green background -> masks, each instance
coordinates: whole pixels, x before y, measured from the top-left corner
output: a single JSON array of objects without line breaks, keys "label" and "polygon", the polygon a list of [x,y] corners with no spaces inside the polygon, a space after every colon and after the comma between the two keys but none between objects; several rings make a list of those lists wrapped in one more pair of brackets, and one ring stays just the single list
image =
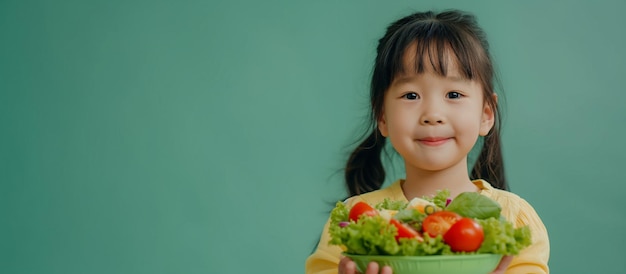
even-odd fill
[{"label": "green background", "polygon": [[[314,247],[333,202],[344,197],[341,169],[354,139],[359,136],[367,110],[367,89],[375,45],[389,22],[416,10],[456,8],[474,12],[487,32],[505,91],[504,152],[511,189],[533,204],[550,232],[551,268],[554,273],[626,273],[626,220],[623,199],[626,146],[624,74],[626,70],[626,1],[162,1],[69,1],[29,1],[1,0],[0,13],[0,273],[302,273],[305,259]],[[401,172],[392,172],[389,181],[402,176]]]}]

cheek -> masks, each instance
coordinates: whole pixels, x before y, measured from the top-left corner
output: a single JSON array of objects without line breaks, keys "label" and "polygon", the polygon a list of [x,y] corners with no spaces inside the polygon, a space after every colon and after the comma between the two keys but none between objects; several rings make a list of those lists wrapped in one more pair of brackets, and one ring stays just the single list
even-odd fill
[{"label": "cheek", "polygon": [[[459,113],[458,117],[459,117],[458,124],[457,122],[457,127],[461,129],[465,133],[473,135],[478,135],[480,128],[481,124],[482,114],[479,110],[471,109],[473,110],[467,110],[467,112]],[[467,115],[467,113],[475,113],[475,115]]]},{"label": "cheek", "polygon": [[399,131],[406,129],[409,124],[410,124],[413,117],[411,113],[396,108],[394,111],[391,111],[387,113],[387,120],[388,126],[390,130]]}]

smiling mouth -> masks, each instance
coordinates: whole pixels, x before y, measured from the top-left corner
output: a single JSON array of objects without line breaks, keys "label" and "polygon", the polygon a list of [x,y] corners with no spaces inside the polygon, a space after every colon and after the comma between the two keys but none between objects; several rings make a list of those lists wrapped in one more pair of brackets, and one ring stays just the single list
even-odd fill
[{"label": "smiling mouth", "polygon": [[441,145],[447,142],[450,138],[438,137],[429,137],[425,138],[419,139],[417,141],[425,145],[432,146],[436,146]]}]

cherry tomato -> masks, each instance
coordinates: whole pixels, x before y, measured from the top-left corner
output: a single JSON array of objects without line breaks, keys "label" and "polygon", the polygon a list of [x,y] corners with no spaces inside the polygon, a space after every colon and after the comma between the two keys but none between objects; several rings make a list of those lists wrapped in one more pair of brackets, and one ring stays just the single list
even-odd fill
[{"label": "cherry tomato", "polygon": [[396,241],[399,241],[400,238],[416,238],[421,241],[422,239],[418,232],[411,228],[406,225],[403,224],[399,221],[395,219],[390,219],[390,223],[396,227],[398,232],[396,236],[395,237]]},{"label": "cherry tomato", "polygon": [[432,237],[436,237],[437,235],[441,235],[445,234],[452,225],[462,218],[461,216],[456,213],[449,211],[439,211],[433,213],[429,215],[423,220],[422,227],[423,231]]},{"label": "cherry tomato", "polygon": [[354,221],[358,221],[359,216],[363,215],[364,214],[368,216],[374,216],[378,215],[378,212],[373,208],[371,206],[364,202],[357,202],[351,209],[349,213],[349,219]]},{"label": "cherry tomato", "polygon": [[452,251],[458,252],[462,251],[467,252],[472,252],[479,249],[484,239],[484,233],[482,228],[478,222],[470,218],[462,218],[450,227],[448,231],[444,235],[444,242],[450,246]]}]

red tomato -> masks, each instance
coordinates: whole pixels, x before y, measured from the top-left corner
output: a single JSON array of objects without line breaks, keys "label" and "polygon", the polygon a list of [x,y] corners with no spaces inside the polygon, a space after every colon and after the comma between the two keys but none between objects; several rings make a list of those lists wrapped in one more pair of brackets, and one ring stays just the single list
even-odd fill
[{"label": "red tomato", "polygon": [[439,211],[429,215],[423,220],[422,227],[423,231],[432,237],[436,237],[437,235],[441,235],[445,234],[452,225],[462,218],[456,213],[449,211]]},{"label": "red tomato", "polygon": [[400,238],[416,238],[421,241],[422,240],[423,240],[419,234],[413,229],[403,224],[397,220],[396,219],[392,219],[391,218],[390,223],[396,227],[398,232],[396,236],[395,237],[396,241],[399,241]]},{"label": "red tomato", "polygon": [[448,231],[444,235],[444,242],[449,245],[453,251],[458,252],[462,251],[467,252],[472,252],[479,249],[484,239],[484,233],[482,228],[478,222],[470,218],[462,218],[450,227]]},{"label": "red tomato", "polygon": [[374,216],[378,215],[378,214],[377,210],[376,210],[366,203],[364,202],[357,202],[351,209],[349,213],[349,219],[354,221],[358,221],[359,216],[364,214],[368,216]]}]

